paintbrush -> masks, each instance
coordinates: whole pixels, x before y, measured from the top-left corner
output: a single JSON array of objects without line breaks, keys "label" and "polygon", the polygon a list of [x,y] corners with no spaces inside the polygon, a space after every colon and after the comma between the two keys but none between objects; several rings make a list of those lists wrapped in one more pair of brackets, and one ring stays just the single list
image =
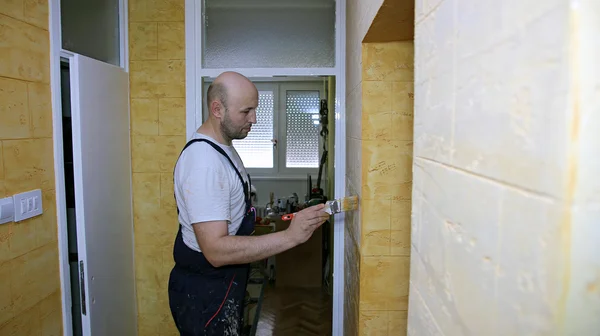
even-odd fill
[{"label": "paintbrush", "polygon": [[[341,198],[332,200],[326,202],[323,210],[329,214],[332,215],[336,213],[355,210],[358,208],[358,196],[349,196]],[[292,220],[296,213],[288,214],[282,216],[282,220],[287,221]]]}]

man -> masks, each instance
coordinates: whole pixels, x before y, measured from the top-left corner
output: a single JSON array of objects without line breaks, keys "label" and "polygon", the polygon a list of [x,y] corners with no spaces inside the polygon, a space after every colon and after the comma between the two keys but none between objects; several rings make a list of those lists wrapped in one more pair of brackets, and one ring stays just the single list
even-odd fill
[{"label": "man", "polygon": [[176,164],[174,174],[174,186],[180,226],[174,245],[175,265],[169,278],[169,298],[172,315],[181,335],[240,335],[242,330],[243,303],[249,271],[249,263],[267,258],[296,246],[308,240],[316,229],[329,219],[323,204],[304,209],[295,215],[287,230],[266,235],[252,236],[255,218],[255,213],[250,201],[250,179],[237,152],[232,145],[232,140],[246,138],[256,120],[256,109],[258,105],[258,91],[250,80],[238,73],[226,72],[218,76],[210,86],[207,93],[208,120],[201,126],[184,148]]}]

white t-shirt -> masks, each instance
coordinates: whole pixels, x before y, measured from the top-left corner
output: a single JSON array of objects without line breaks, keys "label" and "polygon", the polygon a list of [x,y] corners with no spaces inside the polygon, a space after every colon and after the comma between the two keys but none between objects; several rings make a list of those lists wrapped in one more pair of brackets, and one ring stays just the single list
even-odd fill
[{"label": "white t-shirt", "polygon": [[[224,220],[228,222],[228,230],[230,235],[235,235],[245,214],[245,205],[244,188],[238,176],[228,160],[208,143],[204,142],[195,142],[183,151],[175,167],[174,176],[174,187],[177,205],[179,209],[179,222],[182,226],[182,234],[184,243],[190,248],[196,251],[201,252],[191,224],[213,221]],[[248,183],[248,176],[241,159],[233,146],[226,146],[207,136],[199,133],[194,133],[193,138],[204,138],[220,146],[235,164],[245,183]]]}]

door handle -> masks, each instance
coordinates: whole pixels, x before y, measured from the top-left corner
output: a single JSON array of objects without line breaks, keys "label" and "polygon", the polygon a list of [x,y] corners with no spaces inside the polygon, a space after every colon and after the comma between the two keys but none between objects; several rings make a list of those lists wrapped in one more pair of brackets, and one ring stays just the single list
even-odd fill
[{"label": "door handle", "polygon": [[80,285],[81,305],[82,305],[81,310],[83,315],[86,315],[86,302],[85,281],[85,276],[84,263],[82,259],[80,262],[79,268],[80,272]]}]

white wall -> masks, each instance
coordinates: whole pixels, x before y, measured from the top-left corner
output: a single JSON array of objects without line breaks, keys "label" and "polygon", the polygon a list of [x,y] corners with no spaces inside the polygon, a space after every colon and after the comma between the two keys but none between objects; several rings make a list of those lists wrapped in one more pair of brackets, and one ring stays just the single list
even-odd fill
[{"label": "white wall", "polygon": [[600,113],[600,69],[596,62],[600,59],[599,22],[600,5],[591,1],[496,1],[478,2],[453,0],[431,1],[416,0],[415,60],[415,123],[413,215],[409,317],[408,335],[597,335],[600,328],[600,226],[600,160]]}]

